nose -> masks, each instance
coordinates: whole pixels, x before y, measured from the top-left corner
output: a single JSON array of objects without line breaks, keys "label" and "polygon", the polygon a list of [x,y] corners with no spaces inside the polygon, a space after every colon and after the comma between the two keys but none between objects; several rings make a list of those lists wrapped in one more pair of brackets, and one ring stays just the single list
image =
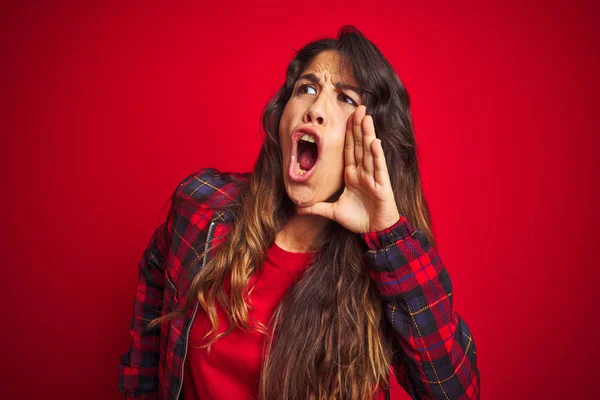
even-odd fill
[{"label": "nose", "polygon": [[305,113],[303,117],[303,122],[308,123],[312,122],[322,126],[325,126],[327,122],[326,111],[327,106],[325,105],[326,100],[322,94],[321,93],[309,107]]}]

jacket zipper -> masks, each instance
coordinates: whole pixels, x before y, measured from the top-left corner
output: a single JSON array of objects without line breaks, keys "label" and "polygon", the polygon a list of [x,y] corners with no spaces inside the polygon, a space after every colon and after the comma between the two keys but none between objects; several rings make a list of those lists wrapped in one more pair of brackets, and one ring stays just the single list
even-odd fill
[{"label": "jacket zipper", "polygon": [[[187,353],[190,332],[197,313],[197,310],[200,302],[196,299],[192,314],[191,320],[187,329],[185,338],[184,353],[182,361],[181,370],[180,384],[175,399],[178,400],[182,390],[183,386],[184,373],[185,369],[185,364]],[[206,239],[203,260],[202,267],[205,267],[208,256],[208,246],[210,242],[215,222],[213,219],[210,224]]]}]

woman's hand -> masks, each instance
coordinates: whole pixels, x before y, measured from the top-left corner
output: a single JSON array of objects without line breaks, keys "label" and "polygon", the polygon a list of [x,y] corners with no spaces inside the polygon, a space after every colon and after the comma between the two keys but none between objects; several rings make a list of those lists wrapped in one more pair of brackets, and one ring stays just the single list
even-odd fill
[{"label": "woman's hand", "polygon": [[398,221],[399,214],[395,201],[380,139],[376,138],[372,116],[366,115],[366,107],[361,105],[356,110],[348,119],[345,140],[344,158],[345,162],[344,175],[345,188],[337,201],[333,203],[321,202],[308,207],[298,209],[298,215],[319,215],[335,221],[349,230],[356,233],[374,232],[386,229]]}]

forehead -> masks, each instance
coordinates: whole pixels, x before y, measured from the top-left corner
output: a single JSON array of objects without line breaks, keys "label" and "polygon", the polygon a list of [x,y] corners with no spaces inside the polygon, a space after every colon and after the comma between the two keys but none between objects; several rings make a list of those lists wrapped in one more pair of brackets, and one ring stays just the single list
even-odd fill
[{"label": "forehead", "polygon": [[325,81],[329,81],[333,83],[341,82],[356,85],[351,69],[351,65],[348,61],[344,66],[344,59],[338,52],[331,50],[327,50],[320,53],[312,59],[305,69],[301,74],[305,74],[312,73],[319,77]]}]

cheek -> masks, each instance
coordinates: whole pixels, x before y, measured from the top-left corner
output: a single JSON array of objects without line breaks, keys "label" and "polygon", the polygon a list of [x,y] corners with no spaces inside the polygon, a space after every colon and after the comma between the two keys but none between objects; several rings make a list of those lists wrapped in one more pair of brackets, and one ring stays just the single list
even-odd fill
[{"label": "cheek", "polygon": [[330,172],[335,171],[336,174],[344,168],[344,155],[345,139],[344,134],[337,134],[335,140],[336,141],[331,141],[328,147],[325,151],[326,154],[323,155],[329,167]]},{"label": "cheek", "polygon": [[280,121],[279,126],[279,137],[280,145],[283,151],[287,144],[287,139],[285,133],[285,123],[283,119],[283,117]]},{"label": "cheek", "polygon": [[279,121],[279,135],[281,144],[285,143],[287,137],[289,137],[290,125],[289,127],[290,121],[290,107],[289,102],[285,107]]},{"label": "cheek", "polygon": [[339,131],[336,137],[335,145],[336,151],[336,152],[343,161],[344,156],[345,146],[345,137],[346,133],[345,129],[346,127],[346,123],[344,122],[343,126],[344,128]]}]

